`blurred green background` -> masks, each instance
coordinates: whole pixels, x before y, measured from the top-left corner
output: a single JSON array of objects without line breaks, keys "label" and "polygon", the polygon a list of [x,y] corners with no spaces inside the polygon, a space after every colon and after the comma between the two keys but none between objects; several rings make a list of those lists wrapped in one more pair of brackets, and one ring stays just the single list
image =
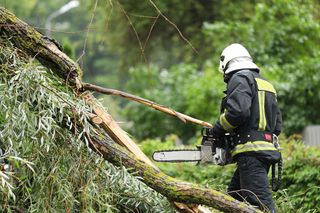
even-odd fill
[{"label": "blurred green background", "polygon": [[[128,92],[170,107],[182,113],[213,123],[218,116],[220,103],[225,87],[222,75],[218,71],[219,56],[224,47],[235,42],[241,43],[246,46],[261,70],[261,74],[273,83],[278,92],[278,97],[284,121],[282,140],[286,149],[285,154],[284,185],[281,191],[276,195],[278,204],[285,204],[283,212],[293,211],[300,208],[300,212],[319,212],[320,192],[319,149],[306,147],[295,139],[296,134],[300,134],[307,125],[320,124],[320,113],[318,109],[320,101],[320,0],[245,0],[241,1],[223,0],[187,0],[183,1],[173,0],[134,1],[124,0],[80,0],[78,5],[60,14],[61,8],[69,4],[68,0],[45,1],[41,0],[0,0],[0,5],[8,9],[41,32],[58,41],[63,47],[65,52],[80,64],[84,71],[83,81]],[[154,150],[175,147],[179,144],[198,144],[201,127],[193,124],[184,124],[179,120],[135,103],[116,98],[97,95],[124,129],[138,141],[145,152],[149,154]],[[226,168],[212,166],[205,169],[188,164],[166,165],[159,166],[170,175],[198,183],[207,183],[224,190],[233,169],[232,165]]]},{"label": "blurred green background", "polygon": [[[301,132],[306,125],[320,123],[320,114],[317,109],[320,98],[320,75],[316,72],[320,71],[320,12],[320,5],[318,0],[297,1],[289,0],[248,0],[244,1],[218,0],[179,1],[175,0],[149,1],[81,0],[78,5],[61,14],[56,14],[59,10],[69,4],[69,0],[44,1],[40,0],[0,0],[0,4],[13,12],[19,17],[42,32],[57,40],[71,57],[79,62],[85,72],[84,81],[110,88],[120,89],[171,107],[178,111],[213,123],[218,115],[220,98],[225,87],[217,68],[219,55],[226,45],[236,42],[244,44],[249,50],[255,61],[262,69],[261,73],[273,83],[278,91],[278,99],[283,113],[284,123],[284,132],[288,135]],[[123,121],[121,125],[136,138],[140,139],[164,137],[169,134],[177,134],[186,144],[199,131],[200,127],[182,123],[178,120],[143,106],[116,98],[102,97],[111,112],[119,121]]]}]

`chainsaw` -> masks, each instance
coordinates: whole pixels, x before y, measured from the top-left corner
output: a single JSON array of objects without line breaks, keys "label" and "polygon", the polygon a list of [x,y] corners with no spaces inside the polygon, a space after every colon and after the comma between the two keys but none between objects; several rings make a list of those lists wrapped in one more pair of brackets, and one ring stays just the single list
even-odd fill
[{"label": "chainsaw", "polygon": [[164,150],[154,152],[152,157],[154,161],[161,162],[197,162],[201,164],[207,164],[226,165],[232,163],[232,160],[230,152],[232,143],[232,136],[226,135],[220,138],[216,138],[211,135],[204,134],[204,128],[201,132],[202,136],[202,141],[201,145],[196,147],[196,149]]},{"label": "chainsaw", "polygon": [[[161,162],[197,162],[201,164],[214,164],[222,166],[233,163],[231,154],[230,150],[234,147],[234,139],[233,135],[227,134],[223,137],[219,138],[216,138],[211,135],[204,134],[204,128],[201,132],[202,136],[202,144],[195,149],[175,150],[171,150],[155,151],[152,157],[154,161]],[[277,191],[281,185],[282,167],[282,157],[277,163],[278,165],[278,176],[276,179],[276,163],[272,163],[272,179],[271,183],[273,191]],[[274,140],[277,150],[280,150],[280,147],[278,143],[278,139]]]}]

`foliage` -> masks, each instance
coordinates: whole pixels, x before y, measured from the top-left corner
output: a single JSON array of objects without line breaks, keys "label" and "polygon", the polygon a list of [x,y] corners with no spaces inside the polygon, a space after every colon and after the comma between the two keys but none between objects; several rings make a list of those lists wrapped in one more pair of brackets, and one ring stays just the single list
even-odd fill
[{"label": "foliage", "polygon": [[[215,90],[215,87],[222,87],[224,84],[222,80],[222,76],[217,72],[213,74],[212,70],[208,69],[203,72],[199,72],[197,66],[193,64],[180,64],[170,67],[170,70],[162,69],[155,65],[146,66],[130,69],[129,74],[130,79],[128,83],[128,90],[132,93],[137,95],[154,101],[170,107],[175,110],[185,113],[191,116],[205,120],[210,120],[218,115],[219,111],[217,107],[223,94],[221,90]],[[135,136],[141,138],[148,138],[164,137],[170,134],[176,134],[185,141],[195,135],[202,127],[184,123],[176,118],[169,118],[153,109],[149,109],[144,106],[140,106],[135,103],[128,103],[124,111],[125,115],[128,120],[133,121],[135,125],[129,131]]]},{"label": "foliage", "polygon": [[[273,196],[280,213],[293,212],[318,212],[320,209],[319,201],[320,183],[320,173],[319,169],[320,157],[320,150],[317,148],[307,146],[301,143],[301,139],[289,138],[290,139],[281,138],[280,142],[283,149],[282,153],[283,159],[283,167],[282,184],[280,190],[272,195]],[[158,167],[167,174],[171,176],[182,180],[199,184],[218,189],[222,191],[226,191],[227,186],[235,169],[235,165],[220,166],[212,165],[195,165],[195,163],[157,163]],[[142,149],[147,155],[151,157],[153,152],[157,150],[173,149],[194,148],[194,146],[175,146],[175,136],[169,136],[165,141],[157,140],[150,140],[148,139],[140,143]],[[200,140],[196,143],[199,144]]]},{"label": "foliage", "polygon": [[[319,79],[316,74],[319,67],[319,45],[319,13],[320,5],[317,0],[298,1],[286,0],[275,0],[269,1],[263,0],[233,1],[229,0],[221,1],[196,1],[188,0],[181,4],[177,1],[146,1],[135,3],[128,1],[99,1],[95,8],[95,0],[90,1],[80,0],[80,6],[52,20],[52,36],[69,48],[72,44],[75,59],[78,59],[85,71],[85,80],[95,83],[124,90],[131,90],[132,85],[131,76],[127,74],[130,66],[137,70],[143,65],[154,64],[159,71],[168,68],[171,72],[173,66],[182,62],[187,66],[197,63],[197,70],[216,69],[220,52],[227,45],[234,42],[241,42],[248,48],[251,54],[262,69],[262,73],[276,85],[285,123],[285,131],[289,135],[295,132],[301,132],[304,126],[320,122],[316,108],[319,101]],[[47,2],[39,0],[27,1],[23,0],[7,1],[3,0],[3,5],[33,25],[37,26],[40,31],[44,32],[45,23],[50,14],[69,1],[61,0]],[[171,21],[178,27],[180,31],[193,45],[198,50],[198,54],[184,41],[176,28],[162,16],[157,17],[159,13],[156,7]],[[192,94],[192,100],[196,101],[192,108],[199,107],[199,92],[195,90],[197,95]],[[195,132],[192,127],[184,129],[183,135],[190,135]],[[220,92],[224,87],[213,82],[211,87]],[[207,107],[196,110],[196,115],[202,115],[206,114]],[[159,102],[174,107],[171,102]],[[209,100],[210,96],[206,96],[202,101]],[[146,97],[157,101],[157,97]],[[206,94],[206,88],[200,92]],[[300,110],[306,106],[309,110]],[[176,96],[173,91],[169,96]],[[220,105],[214,104],[215,110]],[[143,126],[143,121],[138,123]],[[163,87],[159,86],[160,92]],[[177,134],[182,135],[179,130]]]},{"label": "foliage", "polygon": [[[211,23],[205,22],[203,28],[203,35],[207,43],[211,43],[215,47],[212,51],[214,62],[211,58],[204,66],[184,63],[171,66],[168,70],[164,68],[160,68],[155,65],[131,68],[129,72],[129,79],[127,85],[128,90],[132,93],[155,101],[171,107],[176,110],[213,123],[219,111],[219,103],[225,86],[216,69],[220,52],[224,47],[233,42],[243,43],[250,51],[256,62],[261,68],[262,75],[275,84],[278,91],[278,100],[283,113],[284,127],[284,132],[289,135],[295,132],[301,132],[306,125],[319,123],[317,104],[320,100],[319,91],[320,79],[316,73],[320,68],[319,58],[320,54],[319,48],[313,48],[319,44],[320,25],[316,13],[315,1],[298,1],[276,0],[269,2],[262,2],[256,5],[253,14],[240,19],[238,13],[228,19]],[[183,124],[177,120],[164,118],[156,112],[129,103],[124,115],[127,119],[134,122],[135,126],[130,130],[133,135],[143,138],[165,137],[165,135],[173,133],[184,139],[188,139],[197,133],[197,127]],[[305,107],[309,110],[300,110]]]},{"label": "foliage", "polygon": [[[42,67],[35,61],[26,57],[22,52],[12,47],[8,40],[0,39],[0,46],[0,129],[0,147],[7,153],[0,158],[1,163],[8,163],[11,167],[9,171],[0,171],[0,209],[7,212],[17,211],[30,212],[50,212],[54,211],[61,212],[159,212],[163,210],[171,212],[169,204],[167,200],[130,175],[124,168],[118,168],[106,162],[87,148],[85,135],[92,132],[92,127],[88,120],[88,113],[92,111],[85,103],[71,93],[69,89],[48,70]],[[103,140],[110,140],[107,136],[99,135]]]},{"label": "foliage", "polygon": [[[317,14],[320,6],[314,1],[304,1],[274,0],[270,2],[259,3],[255,7],[254,14],[245,20],[233,19],[223,22],[205,23],[204,28],[204,32],[209,40],[221,49],[228,44],[234,42],[243,43],[250,51],[255,60],[260,66],[264,75],[275,84],[278,91],[278,99],[282,109],[285,131],[289,135],[295,132],[301,132],[302,128],[309,124],[316,124],[320,122],[317,109],[317,104],[320,100],[319,91],[320,79],[317,74],[320,67],[320,63],[318,59],[320,55],[320,49],[314,47],[319,46],[320,23]],[[215,53],[217,59],[219,53]],[[300,110],[305,108],[306,106],[308,110]]]},{"label": "foliage", "polygon": [[318,148],[312,147],[308,147],[302,144],[301,141],[293,140],[289,140],[286,146],[286,151],[284,160],[285,166],[283,176],[283,190],[276,196],[280,197],[284,194],[289,197],[282,200],[282,202],[287,205],[289,202],[292,211],[295,211],[296,207],[299,207],[299,212],[316,212],[320,211],[320,200],[319,196],[320,190],[320,174],[319,170],[320,162],[320,152]]},{"label": "foliage", "polygon": [[[49,20],[49,17],[63,6],[69,2],[69,0],[44,1],[40,0],[18,0],[12,1],[0,0],[0,5],[11,11],[18,17],[37,29],[46,36],[48,30],[51,37],[55,39],[62,44],[65,52],[71,53],[70,56],[79,63],[85,72],[84,78],[87,81],[108,85],[110,87],[117,87],[119,84],[118,74],[119,70],[119,63],[118,52],[110,49],[110,44],[117,38],[116,34],[109,36],[108,26],[111,18],[111,14],[121,14],[117,11],[113,12],[112,1],[98,1],[98,5],[95,10],[95,1],[79,0],[79,7],[74,8],[50,20],[51,25],[51,29],[46,29],[46,24]],[[90,22],[93,16],[92,23]]]},{"label": "foliage", "polygon": [[[167,67],[167,66],[184,61],[185,63],[199,61],[207,56],[203,50],[208,50],[202,42],[201,32],[201,27],[204,21],[212,21],[221,18],[221,8],[223,4],[220,0],[215,0],[208,1],[202,0],[200,1],[186,0],[182,3],[178,0],[146,1],[135,2],[118,0],[114,7],[120,8],[120,13],[114,15],[114,20],[123,27],[120,27],[111,24],[110,28],[119,35],[112,46],[118,49],[121,58],[127,58],[127,60],[122,62],[128,67],[139,64],[144,64],[145,60],[156,61],[158,65]],[[194,48],[198,49],[200,53],[196,53],[191,46],[185,39],[191,42]],[[160,10],[163,16],[159,15]],[[140,56],[144,54],[145,58]],[[181,35],[185,36],[184,40]],[[227,0],[229,4],[231,1]]]}]

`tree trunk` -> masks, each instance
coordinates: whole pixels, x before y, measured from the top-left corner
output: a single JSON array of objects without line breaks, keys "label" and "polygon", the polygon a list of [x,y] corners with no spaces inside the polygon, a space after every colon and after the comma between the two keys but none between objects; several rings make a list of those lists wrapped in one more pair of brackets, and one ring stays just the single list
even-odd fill
[{"label": "tree trunk", "polygon": [[[167,197],[169,200],[190,203],[202,204],[216,208],[226,212],[259,212],[254,208],[238,201],[227,195],[212,189],[203,188],[193,184],[181,182],[166,175],[156,168],[152,163],[141,151],[138,147],[124,132],[118,125],[114,125],[112,117],[105,112],[96,103],[93,96],[89,96],[88,104],[92,105],[94,109],[91,121],[101,126],[116,143],[100,141],[91,136],[90,147],[105,159],[118,166],[122,165],[129,169],[128,171],[140,176],[145,184]],[[0,36],[5,36],[9,38],[14,45],[31,56],[36,58],[45,66],[51,69],[68,84],[73,87],[72,88],[76,94],[81,86],[80,76],[82,72],[79,66],[62,52],[59,49],[56,44],[49,39],[43,36],[33,28],[20,20],[4,8],[0,8]],[[116,142],[126,147],[126,149],[120,146]],[[128,148],[132,153],[128,152]],[[83,96],[78,97],[83,99]]]},{"label": "tree trunk", "polygon": [[41,34],[33,28],[28,25],[24,22],[19,19],[13,14],[7,10],[0,7],[0,35],[8,37],[14,44],[17,47],[32,57],[34,57],[41,63],[45,66],[51,69],[60,77],[73,86],[80,88],[81,85],[79,79],[82,75],[82,71],[79,66],[64,53],[60,49],[59,45],[52,40]]},{"label": "tree trunk", "polygon": [[138,176],[142,177],[143,182],[155,190],[167,197],[168,199],[185,203],[193,203],[202,204],[216,208],[226,212],[259,212],[256,209],[236,200],[229,196],[221,192],[206,188],[200,187],[197,185],[177,180],[163,173],[159,170],[146,164],[145,162],[137,160],[133,154],[126,151],[126,150],[115,143],[97,141],[93,138],[91,141],[90,147],[98,153],[102,154],[105,159],[114,164],[119,166],[124,165],[128,168],[133,168],[133,172],[138,172]]}]

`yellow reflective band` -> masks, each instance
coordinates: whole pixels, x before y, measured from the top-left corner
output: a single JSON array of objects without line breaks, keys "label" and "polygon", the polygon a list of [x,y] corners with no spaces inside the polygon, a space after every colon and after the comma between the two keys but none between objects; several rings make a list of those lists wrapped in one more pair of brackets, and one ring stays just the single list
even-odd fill
[{"label": "yellow reflective band", "polygon": [[220,120],[220,123],[224,130],[228,131],[226,132],[231,132],[235,127],[230,124],[225,117],[225,113],[223,113],[220,117],[219,122]]},{"label": "yellow reflective band", "polygon": [[265,107],[265,91],[258,91],[258,95],[259,111],[259,126],[258,130],[265,130],[267,121],[266,123]]},{"label": "yellow reflective band", "polygon": [[234,156],[240,153],[252,151],[277,151],[277,150],[272,143],[263,141],[256,141],[252,142],[248,142],[244,144],[240,144],[235,147],[231,152],[232,156]]},{"label": "yellow reflective band", "polygon": [[274,149],[274,145],[270,142],[264,141],[249,141],[243,144],[239,144],[236,146],[234,150],[245,148],[254,147],[260,146],[261,147],[273,147]]},{"label": "yellow reflective band", "polygon": [[266,91],[276,94],[276,90],[274,88],[272,84],[265,80],[257,78],[255,78],[256,82],[257,82],[258,90],[262,91]]}]

